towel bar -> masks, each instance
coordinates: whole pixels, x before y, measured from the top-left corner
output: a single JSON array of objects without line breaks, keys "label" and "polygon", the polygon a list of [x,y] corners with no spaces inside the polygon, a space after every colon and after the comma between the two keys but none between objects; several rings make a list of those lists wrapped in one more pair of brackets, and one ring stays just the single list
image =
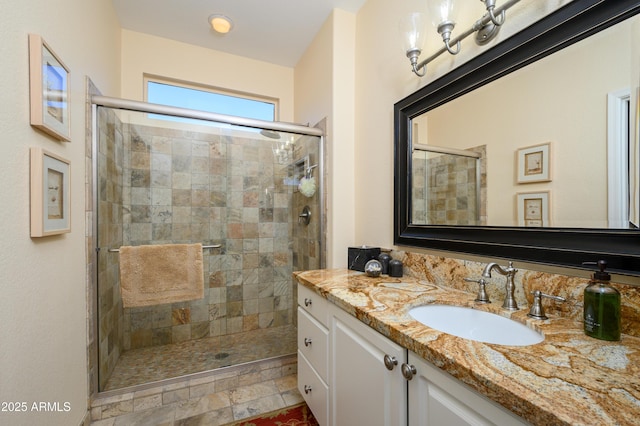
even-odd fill
[{"label": "towel bar", "polygon": [[[220,244],[214,244],[212,245],[203,245],[202,248],[204,249],[221,248],[222,245]],[[107,252],[112,253],[116,252],[120,252],[120,250],[118,249],[111,248],[107,249]],[[100,250],[100,248],[97,249]]]}]

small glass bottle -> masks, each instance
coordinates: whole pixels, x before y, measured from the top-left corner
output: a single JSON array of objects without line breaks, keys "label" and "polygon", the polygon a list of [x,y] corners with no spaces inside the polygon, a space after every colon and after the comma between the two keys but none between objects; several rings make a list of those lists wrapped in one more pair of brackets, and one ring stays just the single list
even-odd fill
[{"label": "small glass bottle", "polygon": [[594,273],[591,281],[584,291],[584,332],[588,336],[603,340],[612,341],[616,341],[620,340],[621,330],[621,312],[620,303],[621,297],[619,291],[610,286],[610,274],[604,271],[607,265],[606,261],[601,260],[596,263],[600,270]]}]

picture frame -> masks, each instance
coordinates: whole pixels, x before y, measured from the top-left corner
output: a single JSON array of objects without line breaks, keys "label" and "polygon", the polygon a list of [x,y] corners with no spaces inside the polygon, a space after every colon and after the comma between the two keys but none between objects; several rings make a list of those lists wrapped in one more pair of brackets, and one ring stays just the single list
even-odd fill
[{"label": "picture frame", "polygon": [[517,183],[547,182],[552,181],[551,170],[551,142],[522,148],[517,150]]},{"label": "picture frame", "polygon": [[70,141],[70,90],[69,83],[70,71],[41,36],[34,34],[29,34],[29,68],[30,90],[30,122],[32,126],[39,129],[60,141]]},{"label": "picture frame", "polygon": [[524,192],[516,194],[516,199],[518,226],[531,227],[547,227],[551,226],[550,215],[550,203],[551,195],[550,191],[540,191],[536,192]]},{"label": "picture frame", "polygon": [[30,229],[31,237],[43,237],[71,232],[70,208],[70,162],[62,157],[41,148],[34,147],[30,149],[30,213],[31,224]]}]

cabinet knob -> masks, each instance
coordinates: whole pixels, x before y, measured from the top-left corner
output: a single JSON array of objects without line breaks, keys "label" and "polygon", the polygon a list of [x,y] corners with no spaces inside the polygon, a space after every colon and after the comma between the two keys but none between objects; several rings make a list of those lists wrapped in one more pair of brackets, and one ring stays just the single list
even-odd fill
[{"label": "cabinet knob", "polygon": [[304,302],[305,307],[308,307],[312,305],[312,299],[306,298],[305,297]]},{"label": "cabinet knob", "polygon": [[304,389],[305,394],[309,394],[312,390],[312,387],[310,385],[306,385],[305,384]]},{"label": "cabinet knob", "polygon": [[384,357],[384,362],[385,366],[388,370],[392,371],[394,368],[398,363],[396,357],[385,354]]},{"label": "cabinet knob", "polygon": [[411,380],[417,372],[415,366],[404,363],[401,366],[401,372],[404,378],[408,380]]},{"label": "cabinet knob", "polygon": [[304,338],[304,345],[307,347],[311,345],[312,343],[312,339],[310,338]]}]

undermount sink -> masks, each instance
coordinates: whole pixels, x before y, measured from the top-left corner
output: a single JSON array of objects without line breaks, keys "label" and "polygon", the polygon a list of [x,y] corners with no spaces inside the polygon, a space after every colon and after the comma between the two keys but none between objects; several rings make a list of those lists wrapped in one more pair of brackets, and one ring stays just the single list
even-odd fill
[{"label": "undermount sink", "polygon": [[543,341],[545,336],[521,323],[499,315],[466,307],[433,304],[413,308],[409,311],[409,315],[419,322],[431,328],[463,338],[481,342],[515,346],[523,346],[532,345]]}]

